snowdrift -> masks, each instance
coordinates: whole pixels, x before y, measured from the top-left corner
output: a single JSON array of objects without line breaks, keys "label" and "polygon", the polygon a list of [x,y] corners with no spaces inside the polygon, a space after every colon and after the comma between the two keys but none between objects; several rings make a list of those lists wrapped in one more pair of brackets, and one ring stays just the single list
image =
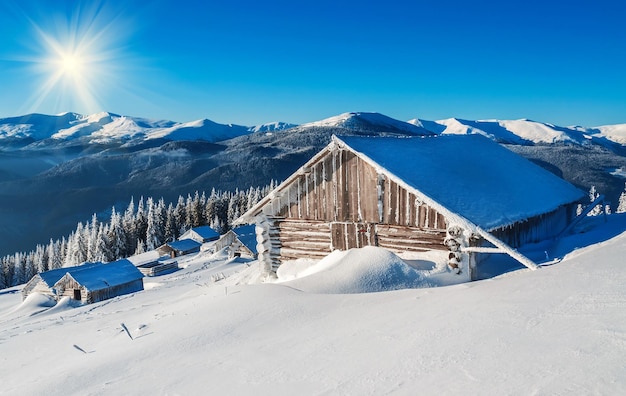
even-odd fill
[{"label": "snowdrift", "polygon": [[352,293],[369,293],[411,288],[428,287],[429,283],[421,273],[408,265],[401,259],[393,253],[381,248],[369,246],[358,249],[351,249],[347,251],[335,251],[315,264],[299,261],[287,262],[280,266],[277,273],[278,281],[283,284],[306,292],[335,294]]}]

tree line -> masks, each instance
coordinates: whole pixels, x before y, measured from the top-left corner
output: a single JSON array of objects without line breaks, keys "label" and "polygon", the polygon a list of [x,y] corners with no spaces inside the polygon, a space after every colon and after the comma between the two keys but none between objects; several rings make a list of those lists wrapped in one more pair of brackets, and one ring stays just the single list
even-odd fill
[{"label": "tree line", "polygon": [[86,262],[109,262],[155,249],[165,243],[175,240],[186,231],[197,226],[208,225],[219,233],[225,233],[230,229],[232,222],[258,202],[276,186],[273,180],[268,186],[251,188],[246,191],[217,191],[213,189],[209,195],[197,192],[193,195],[179,196],[177,202],[166,204],[163,198],[156,200],[151,197],[141,199],[136,204],[133,197],[124,211],[118,212],[114,205],[108,222],[102,222],[95,213],[90,221],[78,223],[76,229],[67,236],[37,247],[29,252],[20,252],[2,257],[0,261],[0,289],[25,283],[38,273],[57,268],[76,266]]}]

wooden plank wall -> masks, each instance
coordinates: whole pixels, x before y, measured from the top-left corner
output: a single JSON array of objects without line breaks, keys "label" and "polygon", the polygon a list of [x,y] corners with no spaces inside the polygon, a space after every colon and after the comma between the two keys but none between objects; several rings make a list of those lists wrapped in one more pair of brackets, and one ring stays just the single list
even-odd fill
[{"label": "wooden plank wall", "polygon": [[80,289],[81,293],[81,301],[86,302],[89,296],[87,291],[77,282],[70,276],[66,275],[54,286],[57,286],[57,299],[61,299],[62,297],[67,296],[74,300],[74,289]]},{"label": "wooden plank wall", "polygon": [[396,252],[409,251],[423,251],[432,249],[445,250],[444,242],[446,226],[445,217],[427,205],[403,187],[379,174],[375,169],[349,150],[333,150],[306,169],[288,186],[274,198],[265,214],[274,219],[274,225],[270,232],[273,263],[301,257],[318,258],[324,257],[333,249],[346,249],[371,245],[384,247]]},{"label": "wooden plank wall", "polygon": [[92,303],[101,301],[105,300],[122,295],[128,294],[139,291],[144,290],[143,285],[143,280],[141,279],[136,280],[119,285],[113,286],[99,290],[89,291],[86,299],[86,303]]},{"label": "wooden plank wall", "polygon": [[566,227],[573,216],[574,206],[570,207],[562,207],[552,212],[538,216],[533,217],[523,222],[519,222],[509,226],[490,231],[490,233],[507,244],[512,247],[517,248],[527,243],[534,243],[554,237]]},{"label": "wooden plank wall", "polygon": [[331,249],[347,250],[353,248],[358,248],[366,246],[377,246],[376,235],[376,225],[372,223],[335,222],[330,224],[331,228]]},{"label": "wooden plank wall", "polygon": [[230,230],[225,234],[220,237],[220,238],[214,245],[215,252],[217,252],[228,246],[232,245],[236,238],[236,234],[231,230]]},{"label": "wooden plank wall", "polygon": [[[375,169],[349,150],[336,150],[321,158],[317,163],[313,164],[290,185],[273,200],[269,215],[286,218],[343,222],[379,223],[433,229],[446,229],[445,218],[398,184],[379,175]],[[382,204],[382,208],[379,207],[379,200]]]}]

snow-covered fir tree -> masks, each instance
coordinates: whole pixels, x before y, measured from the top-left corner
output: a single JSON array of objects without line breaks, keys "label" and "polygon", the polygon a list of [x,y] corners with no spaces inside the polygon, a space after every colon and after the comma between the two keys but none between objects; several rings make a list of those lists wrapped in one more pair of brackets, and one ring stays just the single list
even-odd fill
[{"label": "snow-covered fir tree", "polygon": [[[588,214],[588,216],[596,216],[600,215],[604,213],[602,204],[598,204],[594,206],[594,207]],[[596,190],[596,186],[591,186],[590,190],[589,191],[589,195],[590,203],[593,203],[600,195]]]},{"label": "snow-covered fir tree", "polygon": [[616,211],[616,213],[626,213],[626,183],[625,186],[624,190],[620,195],[617,208]]}]

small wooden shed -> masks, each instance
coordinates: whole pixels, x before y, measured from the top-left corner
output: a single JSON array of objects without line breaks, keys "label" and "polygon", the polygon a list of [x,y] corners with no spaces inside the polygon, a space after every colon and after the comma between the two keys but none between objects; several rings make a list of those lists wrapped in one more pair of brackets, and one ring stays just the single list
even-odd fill
[{"label": "small wooden shed", "polygon": [[229,256],[241,256],[253,258],[257,258],[256,239],[256,229],[254,225],[243,225],[230,230],[219,238],[220,239],[215,243],[214,248],[216,252],[229,247]]},{"label": "small wooden shed", "polygon": [[193,253],[199,252],[202,244],[192,239],[182,239],[177,241],[169,242],[157,248],[157,252],[162,255],[167,255],[173,258]]},{"label": "small wooden shed", "polygon": [[127,258],[110,263],[97,265],[77,271],[67,272],[60,280],[55,283],[56,294],[58,299],[64,296],[68,296],[72,299],[86,303],[92,303],[143,290],[143,275]]},{"label": "small wooden shed", "polygon": [[138,268],[140,272],[146,276],[150,277],[162,275],[173,272],[179,269],[177,261],[168,255],[162,255],[156,250],[149,251],[126,258]]},{"label": "small wooden shed", "polygon": [[436,250],[448,252],[450,267],[459,272],[462,267],[471,280],[476,276],[476,264],[482,253],[506,253],[530,268],[536,268],[536,264],[516,251],[519,246],[553,237],[565,228],[574,216],[576,203],[586,195],[564,180],[481,135],[447,135],[434,137],[333,137],[332,142],[234,223],[238,224],[255,223],[258,229],[259,260],[265,272],[271,275],[283,261],[299,258],[321,258],[336,249],[342,250],[370,245],[386,248],[398,254]]},{"label": "small wooden shed", "polygon": [[218,240],[221,235],[210,227],[205,225],[193,228],[187,231],[180,236],[179,240],[187,239],[191,239],[197,241],[195,242],[204,243]]}]

